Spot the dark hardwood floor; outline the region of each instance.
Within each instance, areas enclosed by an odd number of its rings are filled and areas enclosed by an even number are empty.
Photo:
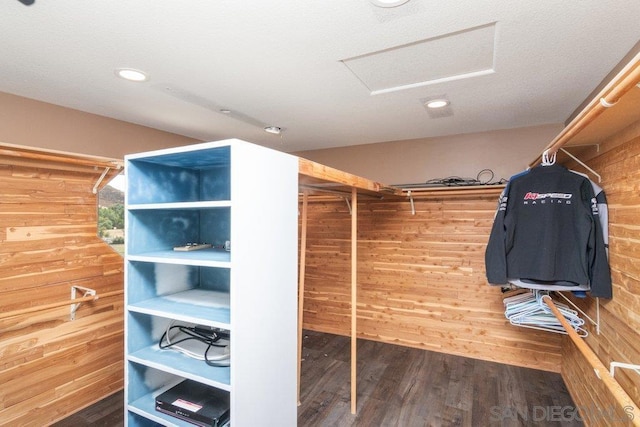
[[[120,391],[72,415],[57,423],[52,425],[56,427],[83,427],[87,426],[98,427],[117,427],[124,426],[124,392]]]
[[[350,413],[350,341],[348,337],[305,331],[304,339],[301,388],[301,404],[298,408],[298,426],[396,426],[400,427],[427,426],[582,426],[571,399],[559,374],[523,368],[364,340],[358,341],[358,377],[357,416]],[[123,393],[120,392],[54,425],[60,427],[98,426],[113,427],[123,426]]]
[[[396,426],[400,427],[429,426],[581,426],[572,401],[560,375],[543,371],[523,368],[364,340],[358,341],[357,415],[350,414],[350,338],[306,331],[304,338],[301,389],[301,405],[298,409],[298,426]]]

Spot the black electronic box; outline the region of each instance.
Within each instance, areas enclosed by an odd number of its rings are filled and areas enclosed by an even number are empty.
[[[185,380],[172,388],[164,392],[156,397],[156,410],[202,427],[220,427],[224,426],[228,423],[230,415],[230,397],[229,392],[212,387],[190,380]]]

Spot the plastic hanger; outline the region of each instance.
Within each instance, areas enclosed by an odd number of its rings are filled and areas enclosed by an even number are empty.
[[[505,316],[512,325],[522,327],[552,332],[555,333],[567,334],[566,330],[542,300],[542,296],[549,295],[544,291],[535,290],[504,298],[503,302],[505,306]],[[556,302],[555,303],[559,310],[574,330],[582,337],[588,336],[588,332],[583,328],[584,320],[579,317],[577,311],[562,303]]]
[[[542,156],[541,165],[544,166],[549,166],[555,164],[556,160],[556,154],[558,153],[554,152],[553,154],[549,155],[549,151],[548,149],[543,152]]]

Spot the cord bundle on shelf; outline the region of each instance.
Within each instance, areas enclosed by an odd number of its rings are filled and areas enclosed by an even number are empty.
[[[159,342],[159,348],[164,350],[166,349],[178,351],[191,358],[203,361],[210,366],[223,367],[230,366],[230,353],[229,349],[230,341],[228,332],[218,329],[213,329],[205,327],[182,325],[176,325],[174,320],[168,324],[168,325]]]

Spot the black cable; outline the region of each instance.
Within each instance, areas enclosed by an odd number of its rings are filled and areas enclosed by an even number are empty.
[[[449,186],[463,186],[486,185],[504,184],[508,181],[502,178],[498,181],[492,182],[494,178],[494,172],[490,169],[484,169],[477,173],[476,178],[466,178],[455,176],[451,176],[444,178],[438,178],[427,180],[425,184]],[[481,177],[484,174],[489,174],[490,178],[482,180]]]
[[[426,181],[426,184],[436,184],[448,186],[457,186],[472,185],[476,185],[479,183],[475,180],[470,178],[463,178],[456,176],[449,176],[451,177],[433,179]]]
[[[169,348],[180,343],[194,339],[211,346],[224,347],[228,344],[215,344],[222,338],[214,332],[210,334],[201,333],[197,328],[178,325],[175,326],[171,326],[168,330],[164,332],[160,340],[159,345],[161,349]],[[178,329],[188,336],[175,342],[170,342],[167,344],[163,344],[168,332],[174,329]]]
[[[205,351],[204,354],[205,363],[210,366],[217,366],[215,367],[224,366],[229,366],[229,362],[228,359],[218,360],[212,360],[214,361],[209,360],[208,354],[209,350],[213,347],[210,344]]]
[[[204,361],[210,366],[229,366],[229,360],[210,360],[208,354],[212,347],[227,347],[229,344],[218,342],[223,338],[228,338],[228,334],[222,333],[217,333],[214,331],[204,331],[200,328],[194,327],[189,327],[182,325],[176,325],[168,328],[163,334],[158,344],[160,349],[168,349],[181,343],[188,341],[195,340],[204,344],[207,345],[204,355]],[[174,342],[169,342],[168,335],[173,329],[177,329],[187,336]],[[164,343],[166,340],[167,344]]]
[[[478,183],[486,185],[489,182],[494,178],[494,172],[490,169],[484,169],[477,173],[476,180]],[[490,173],[490,178],[486,180],[483,183],[482,180],[480,178],[483,173],[484,173],[486,172]]]

